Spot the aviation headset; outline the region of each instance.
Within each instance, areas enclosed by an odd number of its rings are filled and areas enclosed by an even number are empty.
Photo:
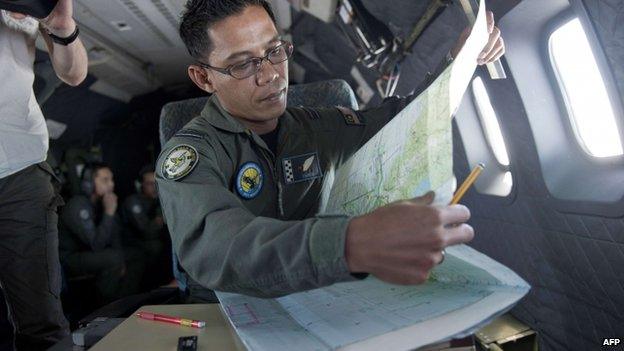
[[[152,164],[147,164],[141,168],[138,174],[138,177],[135,181],[135,186],[137,193],[142,193],[143,191],[142,184],[144,175],[151,172],[155,172],[154,168],[156,167]]]
[[[86,164],[82,171],[80,181],[80,188],[84,195],[89,196],[93,195],[94,187],[93,179],[94,173],[94,167],[90,164]]]
[[[86,163],[81,173],[80,182],[80,188],[83,194],[87,196],[91,196],[95,190],[94,177],[97,170],[104,168],[111,168],[107,164],[99,162],[94,163]]]

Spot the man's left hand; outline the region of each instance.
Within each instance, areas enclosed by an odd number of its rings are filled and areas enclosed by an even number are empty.
[[[73,7],[72,0],[59,0],[52,12],[45,18],[40,20],[44,27],[50,31],[51,33],[60,37],[68,37],[75,31],[76,24],[73,18]]]
[[[486,44],[478,58],[478,64],[483,65],[497,61],[505,52],[505,46],[500,30],[495,24],[494,16],[492,12],[488,10],[487,15],[487,23],[489,36],[488,43]],[[452,58],[456,58],[471,32],[472,27],[467,27],[462,33],[455,47],[451,51]]]

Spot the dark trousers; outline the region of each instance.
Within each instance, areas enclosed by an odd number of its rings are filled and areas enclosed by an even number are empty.
[[[63,203],[52,181],[56,182],[51,169],[45,162],[27,168],[15,174],[0,179],[0,285],[3,291],[7,305],[9,317],[15,332],[15,344],[18,350],[36,350],[45,349],[69,334],[68,324],[64,316],[60,300],[61,278],[58,248],[57,207]]]
[[[64,266],[69,279],[79,276],[94,276],[95,280],[94,282],[97,295],[96,300],[98,305],[103,305],[113,301],[120,297],[120,290],[122,286],[122,279],[125,265],[123,251],[119,249],[108,248],[97,252],[89,251],[84,251],[73,253],[64,259]]]
[[[132,248],[107,248],[100,251],[83,251],[70,254],[64,259],[64,265],[69,279],[81,276],[93,276],[97,295],[96,300],[98,306],[104,305],[126,296],[138,293],[140,290],[140,284],[145,268],[145,258],[140,250]]]

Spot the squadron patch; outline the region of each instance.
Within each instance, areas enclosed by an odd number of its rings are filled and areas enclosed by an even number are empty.
[[[299,182],[313,179],[321,177],[322,173],[319,160],[318,153],[316,152],[282,159],[284,177],[284,181],[288,185]]]
[[[90,216],[89,211],[85,209],[81,209],[83,210],[80,210],[79,215],[82,220],[88,220]]]
[[[236,178],[236,188],[240,196],[246,199],[253,199],[259,194],[263,186],[263,173],[261,168],[256,162],[247,162],[241,166]]]
[[[184,177],[190,173],[198,163],[198,155],[196,149],[189,145],[183,144],[176,147],[170,151],[162,165],[162,173],[165,178],[169,180],[178,180]]]
[[[344,107],[340,106],[336,107],[342,114],[346,124],[349,125],[360,126],[364,126],[365,122],[363,118],[358,114],[352,110]]]

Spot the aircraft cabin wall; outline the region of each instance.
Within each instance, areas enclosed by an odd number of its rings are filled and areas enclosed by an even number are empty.
[[[476,163],[486,162],[487,170],[462,202],[470,208],[476,233],[472,246],[511,268],[532,285],[532,290],[511,313],[540,333],[541,350],[594,350],[603,338],[620,337],[624,325],[624,156],[598,158],[588,154],[579,143],[550,57],[548,41],[551,33],[572,18],[579,17],[587,32],[612,103],[621,140],[624,133],[624,0],[490,0],[488,4],[495,13],[506,41],[507,53],[503,61],[509,80],[491,80],[484,68],[477,71],[498,119],[509,162],[507,166],[493,150],[476,97],[477,83],[471,83],[454,124],[454,172],[460,183]],[[51,145],[61,151],[74,146],[90,147],[96,141],[102,144],[103,160],[110,162],[121,180],[133,178],[144,162],[158,154],[157,118],[163,103],[198,93],[162,91],[123,102],[89,91],[90,81],[78,88],[59,87],[43,106],[46,117],[73,126]],[[298,84],[341,77],[348,81],[365,105],[373,106],[382,100],[375,87],[376,73],[356,61],[356,52],[335,23],[327,24],[305,13],[293,14],[288,32],[296,47],[292,79]],[[439,64],[467,23],[460,8],[452,5],[424,32],[404,62],[396,94],[407,95]],[[371,14],[386,25],[393,35],[404,37],[424,12],[429,1],[384,0],[361,0]],[[169,73],[168,80],[177,84],[178,75]],[[122,192],[131,193],[130,182],[118,181],[129,184]],[[146,145],[152,145],[149,156],[144,149]],[[171,42],[178,39],[166,32]],[[84,18],[85,23],[98,19]]]
[[[601,340],[624,330],[624,180],[624,161],[622,156],[600,158],[589,155],[579,144],[571,124],[568,110],[557,80],[548,50],[548,40],[552,31],[578,16],[585,28],[607,86],[620,130],[624,121],[621,106],[624,89],[624,27],[618,25],[624,17],[624,4],[620,1],[546,1],[525,0],[501,19],[499,24],[506,40],[507,50],[505,67],[510,80],[490,80],[485,69],[479,72],[499,121],[509,158],[509,166],[499,165],[481,130],[474,92],[469,89],[459,110],[454,131],[455,173],[459,181],[464,179],[474,165],[485,158],[489,160],[489,169],[502,174],[509,171],[513,184],[506,193],[491,195],[498,190],[488,184],[480,184],[465,197],[464,203],[471,209],[476,235],[471,245],[514,270],[532,285],[532,290],[511,312],[540,333],[540,350],[598,350]],[[590,40],[594,34],[599,40]]]

